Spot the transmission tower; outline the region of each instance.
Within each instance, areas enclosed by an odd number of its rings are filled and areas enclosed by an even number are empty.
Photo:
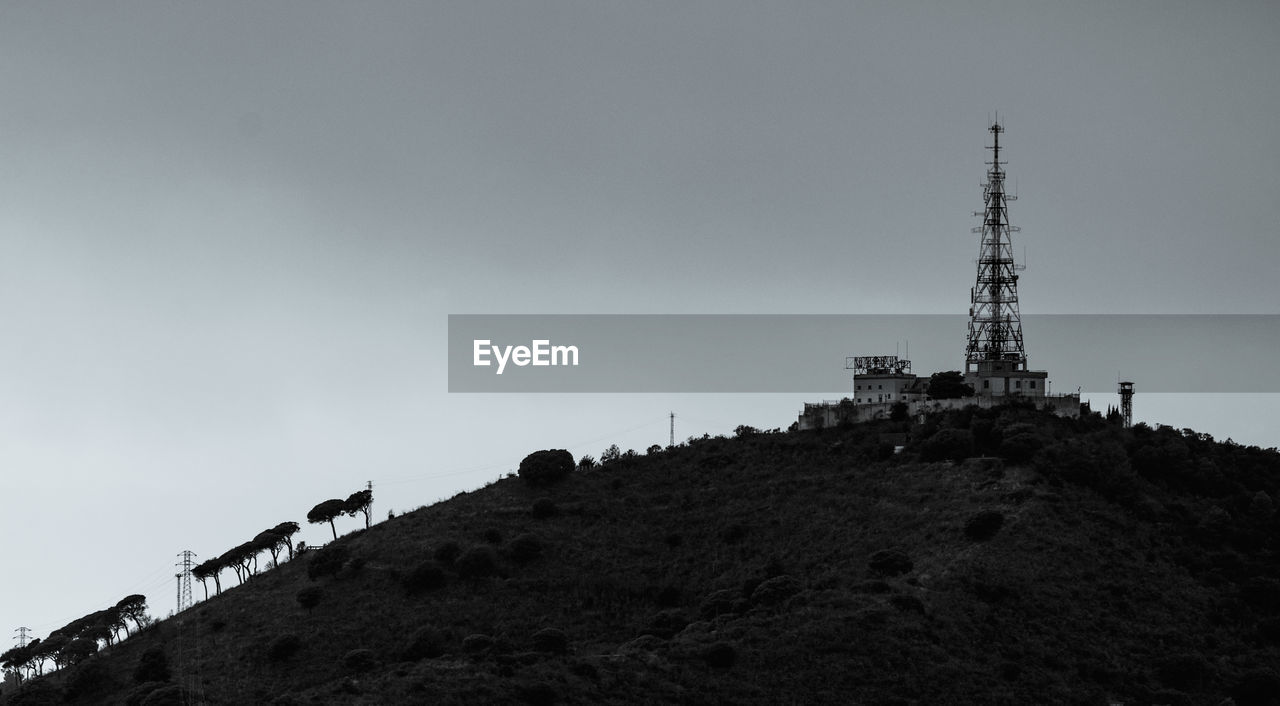
[[[181,690],[182,703],[186,706],[204,704],[204,700],[200,672],[198,617],[194,612],[183,613],[193,605],[191,579],[194,560],[197,554],[190,550],[185,550],[177,555],[182,559],[174,565],[181,567],[181,572],[174,575],[177,579],[177,605],[175,613],[177,640],[178,683]]]
[[[13,630],[19,634],[14,639],[18,640],[20,649],[28,645],[30,628],[24,626]]]
[[[1016,195],[1007,195],[1004,188],[1005,174],[1002,166],[1007,163],[1000,160],[1000,136],[1005,130],[997,121],[988,128],[993,136],[992,157],[983,188],[984,197],[983,226],[973,227],[972,232],[982,234],[975,287],[971,291],[971,302],[966,353],[966,373],[975,372],[981,362],[1010,361],[1013,370],[1025,370],[1027,360],[1024,347],[1017,292],[1018,271],[1023,268],[1015,263],[1011,238],[1020,229],[1009,224],[1007,203],[1016,199]]]
[[[177,598],[175,612],[180,613],[193,605],[191,583],[192,569],[194,565],[194,558],[198,555],[190,550],[185,550],[176,556],[182,557],[182,562],[178,562],[174,565],[182,568],[181,573],[176,575],[178,581]]]
[[[1118,383],[1119,387],[1118,392],[1120,396],[1121,404],[1121,414],[1124,429],[1132,427],[1132,403],[1134,392],[1134,383],[1130,381],[1123,381]]]

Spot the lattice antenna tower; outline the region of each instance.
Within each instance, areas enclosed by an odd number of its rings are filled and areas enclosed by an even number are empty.
[[[989,128],[994,143],[986,148],[992,150],[992,160],[988,162],[987,182],[983,184],[984,205],[983,224],[970,230],[982,234],[975,285],[972,291],[966,355],[966,372],[973,372],[979,363],[985,361],[1009,361],[1015,363],[1013,370],[1026,369],[1027,360],[1024,346],[1017,292],[1018,271],[1022,269],[1014,259],[1011,234],[1020,231],[1018,227],[1010,225],[1008,215],[1008,202],[1016,200],[1016,195],[1005,194],[1005,174],[1000,156],[1000,135],[1005,131],[997,119]]]

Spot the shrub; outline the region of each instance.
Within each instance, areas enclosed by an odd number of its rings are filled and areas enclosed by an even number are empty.
[[[700,656],[708,666],[718,669],[727,669],[732,667],[736,663],[737,657],[737,651],[733,646],[725,642],[718,642],[708,646],[702,651]]]
[[[518,473],[521,478],[531,485],[538,486],[545,486],[554,484],[569,476],[574,467],[573,457],[566,449],[535,451],[524,458],[520,464]]]
[[[154,690],[148,693],[140,702],[140,706],[181,706],[184,702],[182,688],[178,685],[169,685]]]
[[[1130,502],[1136,498],[1137,488],[1137,478],[1126,457],[1124,449],[1117,442],[1095,436],[1079,439],[1069,439],[1046,446],[1037,454],[1035,459],[1037,468],[1049,476],[1092,488],[1104,497],[1121,502]]]
[[[451,541],[447,541],[438,546],[433,555],[436,561],[444,565],[452,565],[461,554],[461,547],[457,542]]]
[[[1257,631],[1260,637],[1265,641],[1275,645],[1280,645],[1280,618],[1274,617],[1261,619],[1257,625]]]
[[[536,651],[554,654],[565,654],[568,650],[568,637],[562,630],[550,627],[539,630],[532,635],[533,646]]]
[[[1038,435],[1032,432],[1021,432],[1005,438],[1000,445],[999,452],[1000,457],[1012,463],[1024,463],[1029,462],[1044,444],[1044,440]]]
[[[377,660],[375,655],[372,650],[361,648],[352,650],[345,654],[342,659],[342,663],[345,668],[351,672],[360,673],[368,672],[374,669],[377,665]]]
[[[974,449],[974,442],[972,433],[966,429],[957,429],[947,428],[938,431],[923,442],[921,449],[921,459],[925,461],[962,460],[973,455]]]
[[[526,533],[515,538],[508,547],[508,552],[511,559],[518,564],[527,564],[540,558],[543,550],[543,546],[540,540],[534,535]]]
[[[319,587],[311,586],[298,591],[295,598],[299,605],[305,610],[310,611],[320,603],[323,597],[323,592]]]
[[[789,575],[781,575],[769,579],[758,585],[751,594],[751,602],[756,605],[775,606],[780,604],[801,590],[801,585],[795,578]]]
[[[1193,654],[1182,654],[1164,658],[1156,666],[1156,673],[1161,683],[1166,686],[1185,691],[1190,690],[1199,691],[1213,678],[1213,668],[1203,657]]]
[[[1244,674],[1229,692],[1239,706],[1260,706],[1274,703],[1275,699],[1280,698],[1280,675],[1270,669],[1257,669]]]
[[[68,702],[87,697],[96,697],[108,692],[114,691],[119,686],[112,677],[111,671],[106,664],[99,660],[91,660],[76,666],[67,678],[65,694]]]
[[[281,662],[287,660],[296,654],[302,648],[302,641],[296,634],[285,634],[274,639],[269,645],[266,652],[266,657],[269,662]]]
[[[741,597],[740,592],[728,589],[711,592],[699,605],[699,612],[702,617],[709,620],[718,616],[743,612],[747,605],[745,600]]]
[[[36,679],[29,681],[19,690],[10,695],[8,686],[5,687],[6,695],[5,706],[53,706],[68,702],[63,690],[48,679]]]
[[[448,575],[441,566],[432,560],[427,560],[414,567],[404,578],[402,582],[404,587],[408,593],[413,594],[435,591],[444,588],[448,582]]]
[[[558,515],[559,509],[555,502],[551,499],[547,497],[540,497],[533,503],[531,513],[534,518],[539,519],[546,519]]]
[[[169,680],[171,675],[167,663],[166,655],[161,647],[150,647],[143,652],[134,671],[133,678],[135,683],[142,683],[151,681],[158,682],[164,682]]]
[[[721,540],[726,544],[732,545],[741,542],[747,535],[748,531],[747,527],[741,524],[735,524],[721,531]]]
[[[559,697],[553,685],[540,681],[530,684],[519,684],[515,686],[515,694],[520,702],[533,706],[551,706],[557,702]]]
[[[462,647],[465,652],[472,653],[486,652],[494,647],[495,641],[493,637],[483,634],[473,634],[465,637],[462,641]]]
[[[153,692],[166,686],[161,682],[153,682],[143,682],[125,694],[124,699],[125,706],[140,706],[145,698]]]
[[[459,575],[465,578],[477,578],[491,576],[497,573],[498,563],[496,553],[488,546],[477,546],[468,550],[458,558],[455,567]]]
[[[890,604],[899,611],[906,612],[916,612],[921,614],[925,614],[925,608],[923,602],[917,597],[910,595],[894,595],[889,600]]]
[[[331,544],[314,554],[307,566],[308,577],[313,580],[325,576],[334,576],[340,572],[347,560],[349,553],[346,544]]]
[[[444,633],[439,629],[432,627],[424,627],[419,629],[412,634],[404,651],[404,658],[410,660],[431,659],[445,654],[447,641]]]
[[[690,622],[687,616],[682,611],[675,609],[661,611],[653,615],[648,619],[646,628],[641,633],[655,636],[665,640],[673,637],[685,628]]]
[[[964,532],[967,537],[976,541],[984,541],[990,539],[996,535],[1003,525],[1004,521],[1004,514],[995,510],[987,510],[978,513],[970,518],[965,524]]]
[[[893,549],[876,551],[869,559],[868,566],[874,572],[887,576],[893,576],[908,573],[915,567],[907,554],[899,550]]]

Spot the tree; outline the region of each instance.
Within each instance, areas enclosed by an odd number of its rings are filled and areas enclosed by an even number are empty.
[[[51,633],[44,641],[39,643],[32,651],[33,657],[40,661],[47,659],[53,662],[55,669],[63,667],[64,661],[61,651],[68,641],[66,637],[58,633]]]
[[[199,580],[204,588],[205,600],[208,600],[207,583],[207,579],[215,575],[214,560],[209,560],[196,565],[192,570],[192,576]]]
[[[602,452],[600,459],[601,464],[607,464],[617,460],[621,457],[621,452],[619,448],[616,444],[612,444]]]
[[[946,371],[932,374],[928,386],[928,395],[934,399],[951,399],[974,396],[975,392],[973,386],[965,383],[963,374],[959,371]]]
[[[363,513],[365,517],[366,530],[370,525],[370,512],[372,504],[372,489],[365,489],[354,493],[347,498],[344,504],[344,513],[354,518],[357,513]]]
[[[282,538],[288,550],[289,560],[293,559],[294,550],[291,537],[300,530],[298,523],[290,521],[280,523],[270,530]]]
[[[521,461],[518,472],[519,476],[528,484],[538,486],[551,485],[569,476],[572,472],[575,466],[572,455],[567,450],[561,449],[534,451]]]
[[[283,538],[272,529],[268,529],[256,535],[252,541],[255,546],[260,549],[266,549],[272,556],[273,564],[278,564],[278,557],[279,551],[283,548],[285,543]]]
[[[340,499],[330,499],[317,504],[307,515],[307,519],[309,523],[316,524],[321,524],[327,522],[330,524],[334,540],[337,540],[336,531],[333,521],[336,517],[346,512],[346,502]]]
[[[93,640],[82,637],[78,637],[69,641],[61,651],[67,665],[79,662],[98,651],[98,644]]]
[[[41,641],[38,637],[24,647],[14,647],[0,655],[0,665],[15,672],[20,682],[23,670],[27,671],[27,677],[34,676],[35,664],[40,647]]]
[[[891,421],[900,422],[907,421],[909,418],[909,407],[905,402],[897,401],[891,407],[890,415],[889,417]]]
[[[133,620],[138,630],[143,626],[146,619],[146,597],[141,594],[132,594],[122,599],[116,604],[115,609],[119,611],[121,622],[125,619]]]
[[[220,572],[225,566],[221,561],[221,557],[215,557],[204,562],[193,568],[193,575],[204,584],[206,579],[211,578],[215,581],[216,588],[216,592],[219,596],[221,592],[220,577]],[[207,590],[207,584],[205,584],[206,601],[208,599]]]

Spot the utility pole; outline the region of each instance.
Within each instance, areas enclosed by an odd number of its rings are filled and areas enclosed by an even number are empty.
[[[674,438],[674,423],[675,415],[673,411],[670,414],[670,430],[669,447],[675,447]]]
[[[371,480],[367,480],[367,490],[369,494],[369,504],[368,513],[367,517],[370,518],[370,522],[372,522],[373,512],[373,503],[372,498],[373,496],[372,491],[373,485]]]

